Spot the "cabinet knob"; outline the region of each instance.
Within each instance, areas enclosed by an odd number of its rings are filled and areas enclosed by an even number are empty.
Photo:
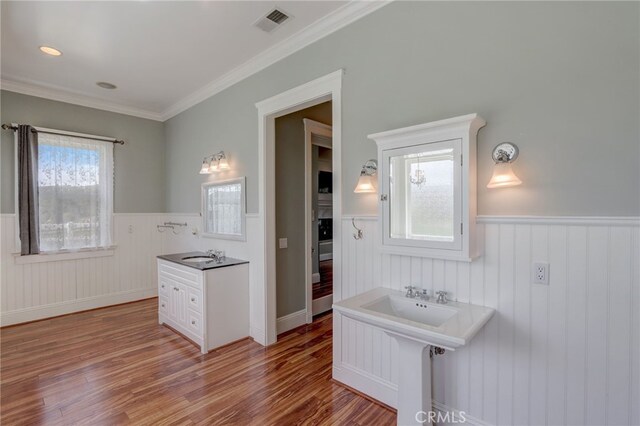
[[[195,325],[196,323],[195,319],[194,321],[193,319],[191,322],[192,325]]]
[[[191,298],[191,301],[194,302],[195,302],[195,298]]]
[[[161,288],[165,288],[165,287],[164,283],[162,286],[161,284]]]
[[[161,304],[162,307],[165,307],[165,304]]]

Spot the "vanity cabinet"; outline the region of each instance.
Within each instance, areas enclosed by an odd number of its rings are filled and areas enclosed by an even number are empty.
[[[380,190],[379,213],[381,232],[381,252],[404,255],[468,261],[480,255],[481,244],[476,233],[476,137],[479,129],[487,123],[476,114],[463,116],[374,134],[369,136],[378,145],[378,181]]]
[[[198,265],[191,266],[160,258],[157,263],[158,269],[159,323],[167,325],[186,337],[200,347],[203,354],[215,348],[249,336],[249,302],[248,263],[232,262],[228,265],[215,265],[210,269],[199,269]],[[173,255],[179,257],[183,255]]]

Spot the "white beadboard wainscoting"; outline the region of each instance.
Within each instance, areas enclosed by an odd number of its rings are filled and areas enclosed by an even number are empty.
[[[163,221],[163,216],[158,214],[114,214],[114,247],[113,255],[80,259],[17,264],[15,254],[15,214],[2,214],[0,226],[1,237],[0,306],[1,311],[0,322],[3,326],[152,297],[157,294],[156,271],[153,259],[163,251],[163,239],[154,226]]]
[[[433,364],[434,405],[437,409],[465,411],[468,423],[503,425],[640,425],[640,220],[636,218],[480,218],[480,231],[484,236],[484,255],[471,263],[382,254],[377,251],[379,231],[377,217],[355,217],[356,225],[364,229],[364,239],[355,241],[350,217],[343,217],[342,288],[335,291],[336,301],[379,286],[401,289],[410,284],[434,290],[446,289],[451,299],[493,307],[497,312],[484,329],[463,349],[435,357]],[[396,343],[380,330],[334,314],[334,378],[395,407],[397,354]],[[550,262],[550,285],[532,284],[532,265],[534,261]]]
[[[20,264],[15,263],[15,214],[4,214],[0,216],[1,247],[0,262],[0,325],[5,326],[90,309],[157,296],[157,278],[156,255],[185,251],[221,249],[229,256],[250,260],[255,259],[254,248],[249,242],[216,240],[200,237],[201,221],[199,214],[121,214],[114,214],[114,247],[112,255],[79,259]],[[157,226],[169,221],[189,223],[187,227],[178,227],[159,232]],[[254,235],[258,215],[247,215],[247,236]],[[256,319],[263,311],[262,306],[252,307],[252,324],[259,323]],[[252,334],[258,341],[265,332],[261,330],[254,330]],[[258,266],[252,261],[250,275],[255,276],[254,269]],[[195,236],[191,233],[194,229],[198,230]]]

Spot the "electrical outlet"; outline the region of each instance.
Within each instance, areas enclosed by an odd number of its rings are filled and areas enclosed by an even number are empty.
[[[280,238],[279,241],[279,248],[282,249],[286,249],[288,246],[288,239],[286,238]]]
[[[549,283],[549,263],[543,262],[537,262],[533,264],[533,283],[539,284],[543,284],[548,285]]]

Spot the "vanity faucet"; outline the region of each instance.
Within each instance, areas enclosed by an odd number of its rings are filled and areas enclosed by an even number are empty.
[[[408,298],[415,298],[419,296],[419,294],[417,288],[417,287],[409,285],[410,286],[405,286],[405,288],[407,291],[405,295]]]
[[[444,291],[439,291],[435,293],[438,295],[436,302],[440,304],[447,304],[448,300],[446,296],[448,292]]]
[[[422,289],[422,291],[419,296],[420,299],[424,301],[426,301],[430,300],[430,296],[427,289]]]

